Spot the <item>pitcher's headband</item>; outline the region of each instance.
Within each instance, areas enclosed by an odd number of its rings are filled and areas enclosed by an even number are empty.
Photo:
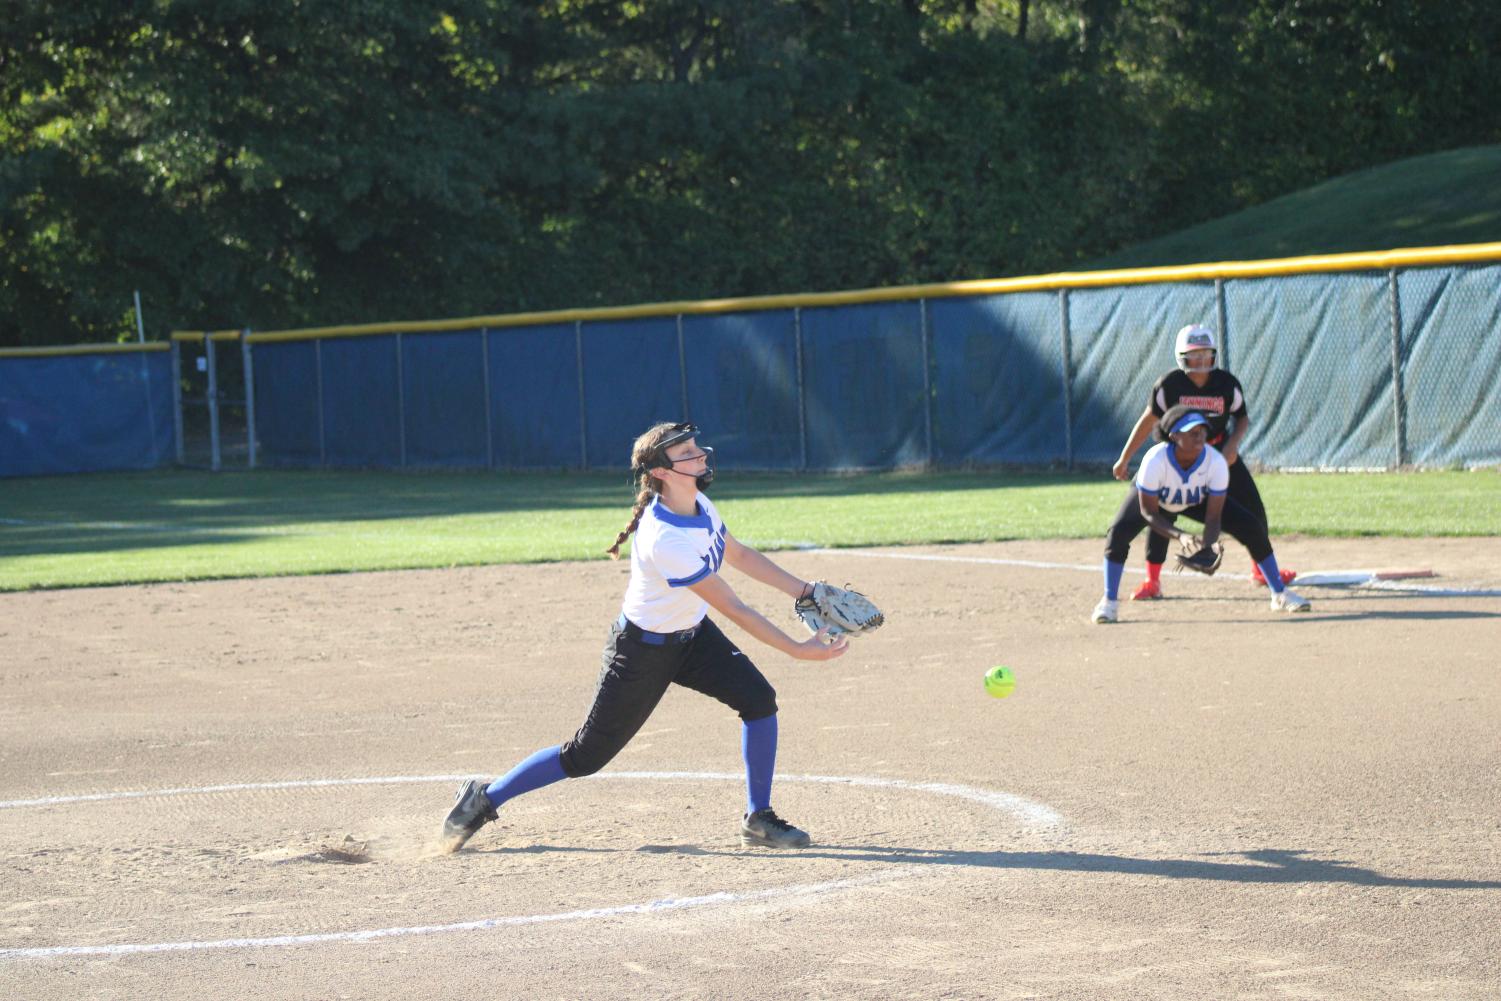
[[[669,432],[656,447],[656,451],[663,452],[667,448],[686,440],[697,436],[699,430],[696,424],[689,422],[684,422],[673,425]]]

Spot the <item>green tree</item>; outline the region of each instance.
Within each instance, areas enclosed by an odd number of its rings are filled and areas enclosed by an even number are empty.
[[[1479,0],[1426,4],[1320,0],[1129,0],[653,0],[454,0],[439,9],[405,0],[113,0],[16,0],[0,26],[0,345],[128,338],[132,289],[141,289],[153,328],[286,327],[904,283],[1049,271],[1369,165],[1450,147],[1501,141],[1489,96],[1501,40],[1501,7]]]

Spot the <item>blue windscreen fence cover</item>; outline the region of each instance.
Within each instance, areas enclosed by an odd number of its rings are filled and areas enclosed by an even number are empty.
[[[1116,460],[1132,429],[1150,401],[1151,388],[1161,376],[1176,367],[1174,342],[1177,330],[1191,323],[1215,324],[1214,284],[1184,284],[1166,287],[1132,286],[1071,291],[1068,300],[1072,378],[1072,460],[1087,464],[1111,464]]]
[[[486,332],[491,393],[491,422],[494,451],[493,466],[511,469],[578,469],[583,463],[577,329],[571,324],[498,328]]]
[[[684,364],[687,398],[687,417],[703,429],[704,443],[715,448],[718,469],[796,469],[803,464],[803,445],[800,432],[798,357],[795,313],[789,309],[774,311],[687,317],[683,319]]]
[[[253,349],[255,423],[259,463],[270,466],[306,467],[320,465],[323,461],[319,380],[319,358],[323,341],[305,340],[256,344]]]
[[[649,319],[588,323],[582,329],[582,354],[586,466],[593,469],[629,471],[633,440],[654,423],[681,421],[685,412],[684,389],[675,316]]]
[[[922,464],[927,461],[925,403],[927,395],[921,302],[911,301],[810,309],[801,311],[808,466],[812,468],[886,468]]]
[[[694,420],[725,470],[867,470],[1038,465],[1101,467],[1115,461],[1158,378],[1175,367],[1174,334],[1187,323],[1205,323],[1220,334],[1220,361],[1245,388],[1251,426],[1240,452],[1257,468],[1494,467],[1501,455],[1501,263],[1082,287],[871,302],[408,332],[339,329],[246,339],[254,388],[255,460],[274,467],[497,468],[504,470],[626,470],[633,439],[653,423]],[[0,475],[155,467],[173,459],[171,360],[167,353],[98,353],[0,356]]]
[[[175,455],[171,354],[165,351],[127,351],[0,358],[0,476],[48,475],[95,471],[151,469],[171,462]]]
[[[1386,468],[1396,463],[1392,382],[1393,341],[1387,276],[1372,273],[1346,275],[1333,282],[1322,276],[1296,276],[1238,281],[1226,284],[1226,305],[1231,338],[1235,346],[1235,373],[1246,390],[1251,428],[1242,445],[1246,461],[1288,468]]]
[[[322,407],[326,465],[339,467],[396,467],[404,465],[402,429],[400,415],[399,341],[395,333],[379,336],[330,338],[321,343]]]
[[[1376,271],[1122,285],[866,303],[404,334],[380,334],[254,345],[258,443],[266,464],[354,466],[626,470],[633,439],[656,421],[694,420],[724,469],[883,469],[909,466],[1108,465],[1114,462],[1161,376],[1175,368],[1174,337],[1182,326],[1201,322],[1220,334],[1220,360],[1244,385],[1251,426],[1241,452],[1254,466],[1277,468],[1391,468],[1403,465],[1468,467],[1501,464],[1501,338],[1501,266]]]
[[[1404,335],[1400,367],[1404,405],[1405,462],[1412,465],[1473,467],[1501,464],[1501,336],[1501,266],[1458,271],[1436,269],[1401,273],[1397,284]]]
[[[491,449],[487,424],[485,342],[482,331],[469,331],[408,334],[401,337],[402,414],[405,446],[405,465],[420,467],[488,467],[491,463]]]
[[[1501,263],[1145,283],[657,316],[418,331],[336,329],[247,337],[257,463],[274,467],[563,469],[627,471],[633,439],[655,422],[693,420],[724,470],[839,470],[983,466],[1109,466],[1127,440],[1155,381],[1175,366],[1173,336],[1188,323],[1204,323],[1220,333],[1221,362],[1244,386],[1251,426],[1240,451],[1255,469],[1480,468],[1501,463]],[[96,349],[77,353],[0,353],[0,477],[155,467],[175,459],[173,357],[168,351]],[[220,403],[233,409],[239,352],[218,354]]]
[[[929,305],[933,364],[934,461],[947,465],[1040,464],[1055,462],[1067,452],[1065,389],[1060,332],[1058,292],[1044,292],[935,300]]]

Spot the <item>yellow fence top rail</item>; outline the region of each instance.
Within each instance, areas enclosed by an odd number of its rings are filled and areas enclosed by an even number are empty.
[[[402,321],[256,332],[245,335],[247,342],[259,343],[396,333],[411,333],[553,325],[683,315],[702,315],[954,297],[1175,282],[1189,282],[1465,264],[1501,261],[1501,242],[1259,260],[1088,272],[1066,272],[1037,276],[977,280],[831,292],[790,294],[515,313],[440,320]],[[232,340],[242,336],[240,331],[211,332],[173,332],[174,341]]]
[[[239,330],[227,330],[214,332],[194,331],[175,331],[171,333],[171,340],[178,342],[201,343],[208,339],[217,342],[233,341],[239,339],[243,332]]]
[[[101,353],[121,353],[167,351],[171,346],[165,342],[149,342],[147,343],[113,343],[81,344],[43,347],[0,348],[0,357],[39,357],[77,355]]]

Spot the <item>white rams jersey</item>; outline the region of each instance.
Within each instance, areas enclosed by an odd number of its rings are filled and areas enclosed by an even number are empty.
[[[688,587],[720,570],[726,546],[726,528],[714,505],[700,492],[696,499],[698,513],[692,516],[676,515],[657,497],[643,512],[631,545],[631,574],[622,609],[628,619],[649,632],[673,632],[692,628],[704,618],[709,605]]]
[[[1139,492],[1157,496],[1161,510],[1177,513],[1206,501],[1212,495],[1222,495],[1227,492],[1229,477],[1228,466],[1222,455],[1213,447],[1207,445],[1194,463],[1186,469],[1179,465],[1172,442],[1163,442],[1147,451],[1134,483]]]

